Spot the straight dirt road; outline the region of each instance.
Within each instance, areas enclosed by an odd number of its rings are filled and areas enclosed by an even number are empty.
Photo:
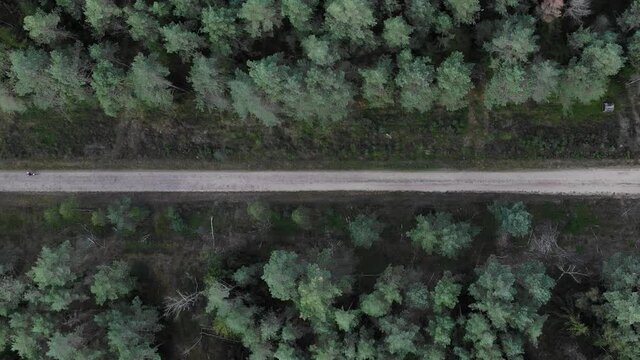
[[[526,193],[551,194],[599,195],[640,195],[640,168],[603,168],[597,169],[502,171],[491,172],[475,171],[421,171],[415,172],[393,171],[42,171],[36,176],[26,176],[25,172],[9,171],[0,171],[0,192],[306,192],[344,191],[355,192],[388,192],[395,191],[420,192]]]

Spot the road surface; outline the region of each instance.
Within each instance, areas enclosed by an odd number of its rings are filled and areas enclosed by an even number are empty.
[[[282,171],[42,171],[36,176],[27,177],[25,172],[9,171],[0,171],[0,192],[236,192],[264,192],[343,191],[376,192],[402,191],[411,192],[454,192],[499,193],[569,194],[582,195],[640,195],[640,168],[604,168],[598,169],[545,170],[535,171],[499,171],[495,172],[473,171]]]

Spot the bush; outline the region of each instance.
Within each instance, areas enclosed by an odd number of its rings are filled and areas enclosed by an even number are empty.
[[[104,211],[100,209],[97,210],[92,212],[91,217],[91,222],[94,227],[102,227],[106,226],[108,220]]]
[[[496,202],[488,207],[489,211],[493,214],[498,224],[500,233],[507,234],[516,237],[522,237],[529,234],[531,228],[532,216],[526,209],[522,202],[517,202],[509,204],[500,202]]]
[[[260,225],[267,226],[271,224],[272,218],[272,214],[271,210],[268,205],[259,201],[255,201],[248,204],[247,208],[247,212],[251,219],[255,222]]]
[[[145,220],[149,213],[146,209],[131,206],[131,199],[127,197],[124,197],[108,207],[106,217],[109,223],[113,225],[116,232],[125,235],[130,235],[135,233],[137,226],[144,220]]]
[[[419,246],[430,255],[434,253],[451,258],[456,257],[460,250],[469,247],[473,237],[479,233],[479,229],[465,222],[454,223],[451,214],[439,212],[425,216],[419,215],[416,219],[417,223],[416,227],[407,233],[412,242]]]
[[[356,247],[370,248],[374,242],[377,242],[380,238],[380,234],[384,228],[383,224],[377,221],[375,217],[360,214],[352,221],[348,222],[348,228],[351,240]]]
[[[313,227],[311,210],[302,206],[295,209],[291,214],[291,218],[294,223],[303,229],[307,230]]]
[[[166,216],[169,222],[170,228],[175,232],[181,234],[186,234],[190,232],[189,227],[185,223],[183,219],[177,209],[173,207],[169,207],[166,211]]]

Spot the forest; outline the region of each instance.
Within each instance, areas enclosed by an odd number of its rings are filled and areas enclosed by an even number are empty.
[[[79,197],[4,195],[0,216],[0,350],[6,359],[369,359],[637,359],[640,339],[637,329],[639,257],[636,252],[640,203],[632,199],[522,197],[483,195],[382,195],[380,199],[351,195],[338,200],[311,195],[303,196],[196,195],[176,199],[153,195],[117,198],[97,195]]]
[[[259,161],[264,158],[302,160],[377,160],[442,158],[451,153],[456,160],[477,156],[489,158],[625,158],[640,148],[637,119],[635,78],[640,61],[640,1],[573,0],[430,0],[332,0],[256,0],[238,1],[190,0],[147,1],[81,0],[22,0],[0,2],[0,92],[1,154],[7,159],[70,158],[144,158],[162,152],[165,158]],[[615,101],[620,114],[617,119],[601,114],[603,100]],[[456,143],[455,150],[441,149],[446,143]],[[416,145],[415,132],[426,143]]]

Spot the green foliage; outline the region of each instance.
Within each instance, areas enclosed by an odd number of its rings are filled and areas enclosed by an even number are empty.
[[[221,73],[215,59],[205,57],[201,55],[195,57],[189,76],[189,81],[193,85],[193,89],[196,94],[196,105],[199,110],[223,110],[229,108],[229,103],[226,97],[227,79]]]
[[[182,17],[190,19],[195,19],[200,15],[201,9],[200,5],[200,1],[196,0],[168,0],[173,6],[173,14],[176,16]]]
[[[34,265],[28,273],[28,275],[37,288],[25,294],[25,298],[31,302],[46,304],[51,310],[55,312],[67,309],[73,301],[78,299],[78,296],[72,293],[70,287],[76,279],[77,275],[72,268],[72,248],[69,242],[67,241],[58,247],[51,249],[45,246],[42,250],[39,257]]]
[[[39,9],[38,9],[35,14],[25,17],[23,21],[24,23],[24,30],[29,33],[29,37],[39,44],[51,44],[61,39],[65,34],[58,28],[60,20],[60,16],[56,13],[46,13]]]
[[[395,88],[392,76],[391,60],[387,59],[382,59],[377,63],[375,67],[366,69],[360,69],[359,72],[363,79],[362,92],[363,98],[367,101],[367,105],[372,108],[384,108],[392,106],[395,102]]]
[[[339,59],[339,56],[335,50],[330,46],[332,45],[330,41],[323,38],[319,38],[314,35],[311,35],[302,40],[302,46],[307,57],[316,64],[322,66],[331,65]]]
[[[317,5],[317,1],[313,0],[309,1],[301,0],[281,0],[281,11],[283,16],[286,17],[296,30],[301,32],[309,30],[315,6]]]
[[[253,201],[247,205],[247,213],[252,220],[258,224],[263,225],[270,225],[272,218],[272,212],[270,208],[266,203],[259,201]]]
[[[259,37],[264,35],[264,34],[272,31],[280,25],[281,21],[280,15],[273,0],[247,0],[243,2],[237,16],[246,22],[246,31],[253,37]]]
[[[411,26],[407,24],[403,17],[399,16],[391,18],[384,20],[384,31],[382,36],[386,43],[390,48],[401,48],[405,47],[409,45],[410,37],[413,30]]]
[[[549,300],[550,294],[555,282],[544,273],[544,266],[537,262],[527,263],[518,268],[515,275],[509,266],[499,263],[492,257],[484,266],[476,269],[477,279],[469,288],[469,294],[476,300],[470,306],[475,312],[467,318],[465,330],[465,339],[473,344],[473,352],[477,358],[484,359],[500,358],[502,353],[508,356],[521,355],[523,351],[524,336],[535,345],[540,335],[546,316],[537,315],[537,310]],[[503,346],[499,346],[498,337]]]
[[[235,283],[241,286],[245,287],[256,283],[259,278],[258,274],[262,271],[261,267],[256,265],[249,266],[244,266],[240,268],[233,273],[232,277]]]
[[[106,217],[110,224],[114,226],[115,231],[124,235],[130,235],[134,233],[138,225],[147,218],[149,212],[145,209],[138,207],[131,207],[131,198],[125,197],[118,200],[112,205],[108,206]]]
[[[135,288],[135,281],[130,275],[130,266],[124,261],[114,261],[110,266],[102,265],[97,267],[98,271],[94,276],[92,284],[90,288],[91,292],[95,297],[95,300],[98,305],[103,305],[105,302],[117,300],[129,294]]]
[[[54,107],[64,105],[64,101],[55,91],[55,86],[51,78],[46,71],[50,65],[49,56],[43,51],[30,48],[25,50],[18,50],[12,51],[9,55],[9,60],[11,64],[11,76],[15,82],[14,89],[17,95],[22,96],[30,95],[30,99],[34,106],[44,110]]]
[[[84,6],[84,14],[87,22],[93,29],[97,36],[103,36],[108,30],[116,25],[122,15],[123,11],[111,0],[86,0]]]
[[[58,227],[62,226],[63,222],[59,212],[58,208],[54,207],[52,208],[46,209],[43,213],[43,217],[46,224],[52,227]]]
[[[123,111],[135,108],[137,104],[133,97],[132,91],[129,87],[126,76],[124,71],[108,61],[100,60],[96,65],[93,71],[92,76],[91,86],[99,103],[106,115],[115,117]]]
[[[396,84],[400,90],[400,103],[403,109],[410,111],[416,111],[422,113],[428,112],[431,108],[435,99],[437,98],[437,92],[433,85],[435,73],[434,68],[430,63],[430,59],[425,57],[419,57],[414,59],[410,59],[403,61],[399,64],[399,71],[395,79]]]
[[[640,0],[633,0],[630,5],[622,14],[618,19],[618,23],[621,27],[627,31],[639,28],[640,26]]]
[[[334,313],[335,320],[337,325],[340,330],[347,332],[351,332],[354,328],[358,326],[360,313],[356,310],[349,310],[337,309]]]
[[[108,220],[104,211],[100,209],[97,210],[92,212],[91,217],[91,224],[95,227],[103,227],[107,225]]]
[[[585,104],[601,98],[605,95],[608,82],[608,77],[617,74],[624,64],[624,60],[622,47],[615,43],[615,34],[607,32],[603,33],[595,33],[589,30],[580,30],[571,35],[570,43],[577,50],[582,50],[580,58],[573,58],[561,82],[560,100],[565,110],[569,108],[574,101]]]
[[[409,354],[418,354],[418,349],[417,344],[418,340],[418,336],[420,328],[416,325],[411,323],[404,319],[388,316],[380,320],[380,326],[382,330],[386,335],[384,341],[389,353],[400,359],[404,358]]]
[[[166,108],[172,104],[173,97],[170,88],[172,85],[166,78],[169,74],[169,70],[159,62],[158,58],[154,55],[146,56],[140,52],[135,57],[131,65],[131,68],[128,74],[128,78],[131,84],[134,95],[142,102],[149,107]]]
[[[429,289],[424,285],[420,283],[414,283],[409,286],[405,295],[405,302],[408,307],[415,309],[424,310],[428,309],[429,304],[430,304],[429,300],[430,294]]]
[[[39,257],[24,277],[14,277],[6,271],[4,266],[0,264],[0,353],[4,353],[5,347],[10,347],[11,354],[27,360],[51,359],[62,360],[79,360],[113,358],[122,360],[145,359],[160,359],[153,344],[155,334],[159,329],[157,312],[152,308],[145,306],[136,298],[132,305],[115,301],[132,290],[133,283],[128,278],[128,264],[117,260],[112,266],[98,266],[90,288],[99,303],[109,300],[100,311],[85,293],[89,291],[93,267],[79,268],[82,264],[78,259],[82,254],[67,241],[55,248],[43,247]]]
[[[47,342],[48,351],[47,351],[46,355],[57,360],[74,360],[97,359],[105,355],[102,351],[90,349],[86,344],[86,340],[82,336],[83,334],[79,331],[68,333],[69,334],[63,334],[59,332],[55,332]]]
[[[331,273],[325,269],[321,269],[317,264],[310,264],[307,268],[305,274],[301,279],[297,290],[299,297],[299,302],[298,307],[301,319],[308,319],[312,321],[327,322],[332,314],[331,306],[336,298],[343,293],[331,280]],[[284,278],[292,278],[293,270],[287,270],[288,274]],[[271,284],[273,277],[269,277]],[[265,274],[267,269],[265,265]]]
[[[171,206],[167,208],[166,212],[166,216],[169,223],[170,228],[175,232],[181,234],[187,234],[190,232],[190,228],[185,223],[180,213],[176,208]]]
[[[346,39],[356,44],[366,44],[373,42],[373,33],[371,28],[377,23],[372,9],[368,2],[364,0],[333,0],[327,3],[325,15],[325,25],[332,36],[338,39]]]
[[[528,234],[531,228],[532,216],[526,209],[522,202],[516,202],[511,204],[499,202],[495,202],[487,208],[494,215],[499,227],[499,232],[508,234],[517,237],[522,237]]]
[[[72,263],[71,254],[72,248],[70,242],[66,241],[56,248],[43,247],[39,257],[34,265],[31,269],[28,274],[38,288],[42,290],[66,286],[71,282],[75,280],[77,276],[72,269]]]
[[[360,214],[353,221],[349,221],[348,225],[348,229],[351,239],[351,240],[356,247],[370,248],[374,242],[377,242],[380,238],[380,234],[385,226],[374,217]]]
[[[498,67],[494,70],[493,75],[486,86],[484,96],[484,103],[486,107],[490,109],[497,106],[505,106],[508,104],[513,104],[517,105],[525,103],[531,94],[527,86],[528,84],[527,73],[524,67],[518,64],[512,65],[505,64]]]
[[[529,70],[529,83],[526,88],[529,89],[531,99],[537,103],[544,103],[549,102],[550,98],[556,95],[560,79],[562,73],[557,63],[547,60],[534,62]]]
[[[448,309],[452,309],[458,304],[458,298],[460,295],[462,290],[462,286],[456,283],[451,273],[446,271],[433,289],[431,295],[434,311],[439,312],[443,312]]]
[[[401,290],[405,285],[405,269],[401,266],[394,267],[389,265],[377,280],[375,285],[375,289],[372,293],[362,296],[360,306],[363,313],[372,317],[381,317],[388,314],[391,308],[394,303],[401,303],[403,299]]]
[[[177,53],[183,58],[191,58],[195,53],[197,49],[201,46],[202,40],[197,34],[190,31],[180,24],[173,23],[160,27],[160,32],[163,38],[167,53]]]
[[[582,294],[576,305],[590,318],[595,316],[595,322],[592,326],[595,345],[602,347],[616,359],[626,360],[637,359],[640,355],[640,336],[636,330],[640,321],[640,298],[638,291],[640,268],[640,258],[636,255],[618,253],[605,261],[602,267],[602,292],[597,289],[592,289]],[[577,329],[581,330],[584,325],[580,324]]]
[[[297,280],[304,270],[298,261],[298,255],[292,252],[282,251],[273,251],[268,262],[264,267],[262,278],[266,283],[269,288],[272,297],[281,300],[290,300],[296,297],[296,284]]]
[[[281,122],[276,113],[273,105],[268,102],[259,94],[246,74],[242,73],[237,73],[236,78],[228,83],[232,100],[232,105],[235,111],[240,118],[245,119],[250,115],[254,116],[266,126],[275,126]]]
[[[291,214],[291,218],[294,223],[303,229],[311,229],[313,225],[312,219],[312,215],[311,210],[302,206],[298,206]]]
[[[521,63],[526,62],[531,55],[540,49],[536,43],[538,37],[535,33],[535,18],[528,16],[515,16],[503,20],[500,27],[490,42],[484,45],[485,49],[497,60],[508,64]]]
[[[452,13],[456,23],[461,24],[471,24],[475,23],[476,18],[476,14],[481,10],[480,4],[478,0],[446,0],[445,3]]]
[[[75,198],[71,197],[63,201],[60,205],[58,210],[61,217],[66,221],[74,222],[79,220],[81,213],[78,202]]]
[[[159,360],[160,357],[153,345],[154,336],[162,327],[158,324],[159,316],[156,310],[150,307],[143,305],[140,299],[136,297],[129,305],[124,305],[118,308],[111,309],[101,314],[96,315],[95,322],[107,329],[107,340],[110,348],[116,355],[116,359],[121,360],[129,360],[133,359],[148,360]]]
[[[462,52],[454,52],[443,62],[439,66],[436,71],[436,79],[439,92],[438,103],[443,106],[449,111],[455,111],[467,106],[469,92],[473,89],[473,85],[471,81],[471,66],[464,63],[464,58]]]
[[[235,19],[236,13],[230,9],[214,7],[209,7],[203,11],[201,20],[202,24],[202,32],[208,35],[209,42],[212,48],[224,56],[232,53],[232,48],[233,42],[239,32],[235,23]]]
[[[4,84],[0,83],[0,112],[7,114],[12,114],[21,113],[26,110],[26,106],[23,100],[14,96],[12,93]]]
[[[0,319],[3,317],[7,317],[17,309],[19,304],[26,289],[26,284],[20,280],[15,278],[9,274],[7,270],[0,266]],[[4,348],[0,343],[0,351]]]
[[[480,230],[466,222],[454,223],[451,214],[439,212],[425,216],[419,215],[416,219],[417,223],[416,227],[407,233],[407,236],[416,244],[429,254],[437,253],[436,254],[452,258],[457,256],[459,251],[469,246],[473,238]]]
[[[126,15],[126,23],[128,27],[129,34],[133,40],[137,41],[154,42],[158,40],[159,36],[160,23],[155,17],[145,11],[140,11],[140,10],[127,7],[124,11]]]

